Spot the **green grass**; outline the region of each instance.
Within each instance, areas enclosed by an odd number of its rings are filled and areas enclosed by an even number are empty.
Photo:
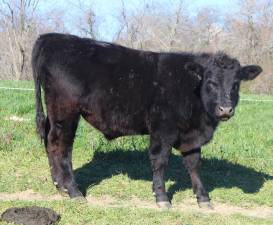
[[[220,126],[215,134],[214,139],[202,149],[203,158],[202,175],[206,187],[210,194],[212,201],[225,203],[236,206],[262,206],[273,207],[273,102],[249,102],[241,101],[237,109],[235,117]],[[147,136],[125,137],[109,142],[99,133],[81,119],[74,146],[73,161],[76,178],[82,191],[91,196],[109,196],[121,201],[129,200],[136,198],[148,202],[154,201],[151,191],[151,172],[147,152],[148,140]],[[55,194],[56,190],[52,184],[44,148],[35,132],[34,116],[34,91],[0,90],[0,192],[13,193],[31,189],[39,193],[48,195]],[[106,208],[82,205],[66,200],[49,202],[0,201],[0,213],[9,207],[33,204],[50,207],[63,215],[60,224],[220,224],[273,224],[273,218],[261,219],[237,215],[227,217],[219,214],[208,214],[170,211],[166,212],[151,209],[119,208]],[[181,162],[180,156],[174,149],[170,162],[166,177],[168,193],[175,205],[184,200],[194,198],[191,188],[190,180]],[[22,82],[0,81],[0,86],[33,88],[32,82]],[[273,96],[262,96],[242,94],[241,98],[262,99],[273,99]],[[18,122],[7,120],[10,116],[18,116],[27,120],[23,122]]]

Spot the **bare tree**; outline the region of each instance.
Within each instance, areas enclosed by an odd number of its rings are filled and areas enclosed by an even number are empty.
[[[77,10],[77,17],[74,21],[69,21],[75,24],[76,33],[77,31],[81,36],[89,37],[95,39],[99,39],[99,29],[100,23],[99,19],[94,10],[92,4],[95,1],[87,1],[80,0],[76,1],[70,1],[71,6],[76,10]]]
[[[43,16],[39,9],[40,0],[0,0],[0,51],[3,53],[0,58],[0,78],[7,78],[16,80],[25,79],[32,79],[32,76],[30,62],[32,46],[40,33],[55,31],[65,31],[62,15],[60,12],[55,9],[51,9],[50,13],[45,11]]]
[[[187,19],[184,12],[184,1],[180,0],[179,1],[172,11],[165,11],[166,9],[158,3],[150,2],[144,4],[136,10],[129,12],[126,9],[125,4],[122,0],[122,5],[118,19],[120,24],[115,41],[124,44],[128,46],[133,47],[144,49],[156,50],[157,49],[167,51],[172,50],[176,50],[179,44],[181,44],[181,39],[185,23],[186,23]]]
[[[121,43],[130,47],[141,48],[142,50],[143,46],[143,37],[146,36],[142,32],[142,30],[144,23],[143,23],[146,18],[146,13],[148,13],[149,9],[149,5],[144,4],[144,7],[140,8],[136,11],[132,12],[128,12],[125,6],[125,1],[121,0],[121,7],[120,12],[117,18],[118,21],[120,25],[117,32],[115,37],[115,41]]]
[[[8,54],[10,59],[10,70],[13,75],[12,76],[17,80],[24,78],[29,78],[26,64],[30,53],[31,46],[29,46],[34,33],[37,31],[34,19],[39,0],[12,0],[10,1],[2,0],[0,13],[2,14],[0,19],[1,23],[2,35],[6,38],[2,39],[5,40]]]

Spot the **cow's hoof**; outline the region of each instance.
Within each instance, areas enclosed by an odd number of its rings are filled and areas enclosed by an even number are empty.
[[[168,201],[160,201],[162,202],[157,202],[157,206],[162,209],[170,209],[172,206],[170,202]]]
[[[69,195],[66,189],[57,188],[59,194],[64,197],[69,197]]]
[[[81,204],[87,203],[87,199],[86,198],[82,196],[78,196],[78,197],[71,198],[71,200]]]
[[[212,204],[209,202],[198,202],[199,208],[205,209],[209,209],[212,210],[213,208]]]
[[[74,191],[70,191],[69,194],[70,198],[77,198],[84,197],[82,193],[78,190],[72,190]]]

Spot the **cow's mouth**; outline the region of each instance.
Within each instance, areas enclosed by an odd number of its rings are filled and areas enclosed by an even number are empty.
[[[221,117],[220,120],[222,121],[226,121],[230,119],[232,117]]]
[[[217,119],[220,121],[227,121],[233,116],[224,115],[226,116],[217,116]]]

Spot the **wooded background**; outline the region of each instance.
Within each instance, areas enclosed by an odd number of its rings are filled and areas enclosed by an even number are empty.
[[[115,25],[109,41],[121,44],[133,48],[160,51],[190,51],[197,52],[204,51],[209,52],[224,51],[240,60],[241,64],[260,64],[265,72],[256,80],[247,84],[244,88],[255,93],[273,94],[273,75],[272,71],[273,47],[273,0],[247,0],[235,1],[232,9],[224,11],[214,7],[204,7],[194,11],[188,10],[189,1],[183,0],[173,0],[167,5],[159,1],[142,1],[135,7],[127,7],[126,0],[115,0],[120,2],[120,6],[111,19]],[[100,40],[107,39],[102,34],[104,23],[102,16],[92,5],[92,1],[68,1],[64,4],[69,4],[71,11],[77,11],[76,16],[67,16],[67,11],[55,6],[56,1],[47,0],[0,0],[0,79],[10,79],[15,80],[32,79],[30,60],[32,46],[39,34],[49,32],[56,32],[71,33]],[[50,7],[46,11],[44,5],[45,1]]]

